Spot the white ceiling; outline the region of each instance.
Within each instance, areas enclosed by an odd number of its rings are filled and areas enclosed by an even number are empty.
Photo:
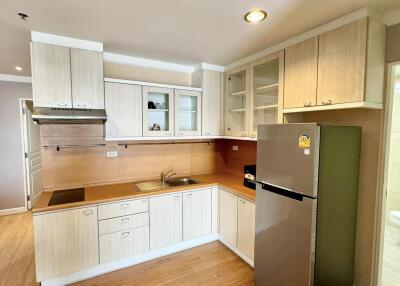
[[[400,8],[400,0],[271,0],[267,1],[255,0],[145,0],[18,0],[2,0],[0,12],[0,73],[30,75],[29,46],[30,30],[95,41],[104,42],[104,51],[189,65],[205,62],[220,65],[226,65],[254,53],[348,13],[369,5],[383,13]],[[258,24],[249,24],[243,21],[243,15],[250,9],[256,7],[267,10],[268,19]],[[17,18],[17,12],[24,12],[30,16],[26,22]],[[20,65],[25,69],[20,73],[15,71],[14,65]]]

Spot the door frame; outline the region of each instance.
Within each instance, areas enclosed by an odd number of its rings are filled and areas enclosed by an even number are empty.
[[[382,116],[383,128],[381,132],[381,148],[380,152],[379,175],[377,202],[376,230],[373,258],[373,274],[372,285],[381,286],[384,239],[386,211],[387,188],[388,168],[391,133],[392,121],[393,101],[394,95],[395,67],[400,65],[400,61],[389,63],[387,66],[386,74],[387,73],[384,111]]]
[[[21,127],[22,151],[22,157],[24,177],[24,186],[25,200],[24,198],[25,211],[32,209],[32,200],[30,187],[29,168],[29,158],[26,158],[25,155],[28,151],[28,140],[26,120],[27,113],[25,111],[27,107],[26,102],[29,101],[33,102],[33,99],[27,98],[20,98],[19,101],[20,123]]]

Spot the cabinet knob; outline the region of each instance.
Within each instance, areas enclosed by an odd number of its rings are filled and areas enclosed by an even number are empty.
[[[93,214],[93,210],[84,210],[83,213],[85,216],[88,216]]]
[[[59,104],[56,104],[60,107],[66,107],[68,105],[66,103],[64,104],[57,103]]]
[[[78,107],[86,107],[88,105],[84,104],[77,104]]]
[[[332,103],[331,99],[330,99],[326,101],[322,101],[320,102],[324,105],[331,105]]]
[[[190,198],[194,195],[192,193],[186,193],[186,197]]]
[[[311,106],[311,102],[307,102],[309,103],[303,103],[303,106],[306,107],[310,107]]]
[[[130,204],[129,206],[129,203],[122,203],[120,206],[121,209],[124,209],[129,208]]]
[[[129,222],[130,219],[128,218],[122,218],[121,221],[122,224],[124,224],[128,222]]]
[[[130,233],[129,231],[125,231],[127,232],[122,232],[121,234],[122,238],[126,238],[129,237]]]

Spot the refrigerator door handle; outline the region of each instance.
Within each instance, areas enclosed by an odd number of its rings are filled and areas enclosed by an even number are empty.
[[[305,198],[313,199],[317,199],[317,197],[310,196],[300,192],[287,188],[275,185],[267,182],[261,181],[257,182],[260,183],[262,187],[262,189],[283,196],[296,200],[301,201]]]

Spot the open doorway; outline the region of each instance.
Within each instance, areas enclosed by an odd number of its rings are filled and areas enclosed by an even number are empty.
[[[23,146],[24,174],[26,195],[26,206],[29,210],[34,206],[42,190],[42,171],[41,160],[40,137],[40,132],[39,125],[35,123],[32,119],[33,104],[32,100],[26,99],[21,99],[20,103],[21,105],[21,118],[22,132]]]
[[[378,285],[383,286],[400,286],[400,62],[389,65],[389,72],[387,105],[387,109],[385,119],[386,132],[385,139],[385,159],[383,177],[383,186],[385,191],[383,196],[381,228],[379,271],[379,280]]]

